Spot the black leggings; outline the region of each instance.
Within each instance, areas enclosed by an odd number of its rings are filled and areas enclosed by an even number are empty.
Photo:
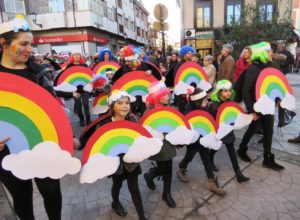
[[[9,154],[8,148],[0,152],[0,181],[3,183],[10,193],[13,199],[13,203],[15,211],[18,217],[22,220],[34,220],[33,203],[33,189],[32,180],[22,180],[16,177],[9,171],[4,170],[1,164],[4,157]],[[60,187],[60,181],[58,180],[48,178],[42,179],[35,178],[36,185],[44,200],[44,204],[46,212],[48,216],[49,220],[61,220],[62,198]]]
[[[172,159],[165,161],[156,161],[157,166],[154,171],[156,177],[157,176],[162,176],[163,178],[163,182],[164,184],[163,189],[163,193],[166,194],[171,192],[172,173]]]
[[[214,178],[213,169],[212,171],[212,166],[209,153],[209,149],[202,146],[202,145],[195,143],[186,147],[186,152],[184,157],[179,164],[179,167],[183,169],[186,169],[188,165],[193,159],[193,158],[197,152],[199,153],[205,169],[206,174],[208,178]]]
[[[77,111],[78,116],[81,121],[84,120],[84,117],[82,109],[82,104],[84,109],[85,119],[86,121],[90,121],[90,117],[89,102],[89,93],[85,92],[84,91],[81,95],[81,97],[77,99],[75,98],[74,97],[75,103],[75,107]]]
[[[233,169],[235,170],[239,170],[239,166],[236,154],[234,147],[234,143],[229,143],[231,144],[225,144],[228,154],[232,164]],[[215,153],[218,151],[214,150],[211,149],[210,152],[210,156],[212,161],[213,161]]]
[[[129,191],[133,202],[139,217],[141,220],[144,216],[144,212],[143,205],[142,201],[138,184],[138,175],[133,174],[129,174],[126,178]],[[122,186],[123,179],[123,175],[113,175],[112,177],[113,183],[111,191],[113,202],[118,203],[119,203],[119,198],[120,190]]]
[[[264,152],[265,154],[269,154],[271,153],[272,139],[273,135],[274,117],[273,115],[260,115],[260,116],[259,120],[253,121],[252,122],[249,126],[242,139],[240,146],[241,149],[246,151],[248,149],[247,145],[252,137],[254,136],[260,127],[260,125],[263,131],[263,142]]]

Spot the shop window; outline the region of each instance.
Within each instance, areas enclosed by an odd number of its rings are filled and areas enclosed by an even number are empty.
[[[271,21],[272,21],[274,12],[275,12],[275,8],[274,1],[272,0],[258,0],[259,14],[259,18],[262,22]]]
[[[207,28],[211,27],[211,1],[203,0],[199,0],[201,1],[197,1],[196,6],[196,20],[197,28]]]
[[[226,3],[226,24],[229,25],[233,23],[239,22],[241,17],[242,1],[243,0],[227,0]]]
[[[64,0],[49,0],[49,9],[50,13],[63,12],[65,11],[64,6]]]
[[[22,0],[4,0],[5,7],[5,11],[9,13],[16,13],[25,14],[25,10],[24,1]],[[13,19],[15,16],[14,14]]]

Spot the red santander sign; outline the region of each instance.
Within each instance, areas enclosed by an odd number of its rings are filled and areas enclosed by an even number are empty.
[[[78,42],[84,41],[95,42],[105,44],[106,44],[110,41],[106,38],[104,38],[89,34],[82,34],[80,35],[72,35],[54,36],[48,36],[38,37],[34,37],[34,43],[37,44],[44,44],[59,43]]]

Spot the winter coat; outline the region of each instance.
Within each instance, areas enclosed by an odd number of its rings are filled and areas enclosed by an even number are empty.
[[[235,69],[235,62],[232,56],[230,55],[226,56],[228,57],[223,58],[220,64],[219,69],[217,76],[217,81],[219,81],[225,79],[226,79],[232,82],[233,81],[233,77]]]
[[[208,79],[210,83],[211,84],[213,85],[215,81],[216,75],[216,69],[214,65],[213,64],[209,64],[211,65],[205,66],[203,68],[206,73],[207,73]]]
[[[166,78],[165,83],[167,87],[174,87],[174,81],[176,72],[174,71],[178,63],[178,61],[171,61],[169,66],[168,69],[168,73],[166,74]]]
[[[244,71],[250,67],[251,63],[249,63],[242,57],[238,60],[237,60],[235,69],[234,74],[234,82],[236,82],[239,77]]]

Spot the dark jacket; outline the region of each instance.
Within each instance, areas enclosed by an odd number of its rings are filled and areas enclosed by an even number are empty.
[[[285,51],[279,53],[286,55],[287,58],[286,59],[283,65],[281,65],[281,68],[284,74],[288,73],[290,70],[290,65],[293,65],[294,63],[294,57],[289,51],[285,50]]]
[[[175,75],[176,74],[175,69],[178,64],[178,61],[171,61],[169,67],[168,66],[168,71],[166,75],[166,78],[165,83],[167,87],[174,87],[174,83]]]
[[[133,71],[128,65],[123,65],[125,66],[121,66],[115,73],[112,79],[113,84],[115,82],[121,77],[127,73]],[[147,65],[145,63],[141,62],[141,64],[137,69],[137,71],[147,71],[149,69]]]
[[[245,77],[242,92],[242,96],[247,109],[248,113],[252,113],[255,112],[253,108],[254,105],[256,101],[256,82],[260,73],[263,69],[271,66],[271,63],[265,64],[256,61],[246,70]]]

